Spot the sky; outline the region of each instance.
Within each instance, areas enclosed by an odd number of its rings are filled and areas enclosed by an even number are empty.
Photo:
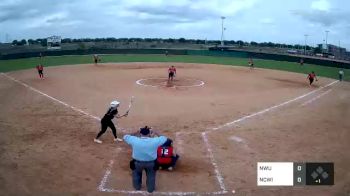
[[[0,0],[0,42],[16,39],[43,38],[54,35],[73,38],[90,38],[105,37],[128,38],[136,37],[141,38],[176,38],[221,40],[221,16],[225,16],[224,23],[225,30],[223,39],[263,42],[274,42],[290,44],[304,44],[306,38],[307,45],[314,46],[319,43],[323,43],[326,38],[326,31],[329,31],[327,42],[331,44],[343,46],[350,50],[350,0]]]

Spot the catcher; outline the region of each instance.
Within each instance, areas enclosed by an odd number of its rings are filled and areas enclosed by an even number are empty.
[[[158,147],[157,152],[157,164],[160,170],[161,169],[168,169],[166,170],[172,171],[175,166],[176,163],[179,158],[179,157],[178,153],[177,155],[174,148],[172,144],[174,142],[170,139],[167,139],[167,140],[163,145]]]
[[[112,120],[114,117],[119,118],[125,117],[128,116],[128,110],[124,115],[120,116],[118,113],[118,108],[120,104],[121,103],[116,100],[111,102],[110,106],[107,111],[103,118],[101,120],[101,130],[98,134],[94,140],[94,142],[101,144],[103,142],[98,138],[101,136],[105,133],[108,127],[110,127],[114,136],[114,141],[123,141],[123,140],[117,137],[116,129]]]

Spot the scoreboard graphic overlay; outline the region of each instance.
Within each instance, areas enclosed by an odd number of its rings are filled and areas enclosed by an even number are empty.
[[[328,162],[322,162],[318,163],[314,162],[257,162],[257,186],[294,186],[317,185],[334,185],[334,163]]]

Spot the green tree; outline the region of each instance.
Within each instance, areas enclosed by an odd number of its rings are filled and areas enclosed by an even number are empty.
[[[170,38],[168,39],[166,39],[165,42],[172,43],[176,42],[175,41],[174,39]]]
[[[13,40],[12,45],[17,45],[18,43],[18,41],[17,40]]]
[[[322,53],[322,51],[321,47],[316,47],[314,50],[315,55],[317,53]]]
[[[249,43],[251,44],[250,45],[254,46],[258,46],[258,43],[253,41]]]
[[[28,44],[32,45],[37,43],[35,41],[35,40],[32,39],[28,39]]]
[[[245,43],[241,40],[238,40],[236,43],[241,46]]]
[[[180,38],[179,41],[179,43],[185,43],[186,41],[186,39],[184,38]]]
[[[61,42],[64,43],[71,43],[73,41],[69,38],[64,38],[64,40],[63,38]]]

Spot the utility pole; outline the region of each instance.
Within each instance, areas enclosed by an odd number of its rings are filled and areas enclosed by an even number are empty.
[[[221,46],[224,46],[224,39],[223,41],[224,37],[224,19],[227,17],[221,16],[222,22],[222,28],[221,41]]]
[[[339,55],[339,59],[341,59],[343,55],[341,53],[340,40],[338,40],[338,47]]]
[[[307,42],[306,44],[307,40],[307,37],[310,35],[305,34],[305,36],[304,34],[305,38],[304,51],[304,55],[306,55],[306,50]]]
[[[326,43],[326,50],[328,54],[328,36],[329,30],[324,31],[326,32],[326,41],[325,39]]]

